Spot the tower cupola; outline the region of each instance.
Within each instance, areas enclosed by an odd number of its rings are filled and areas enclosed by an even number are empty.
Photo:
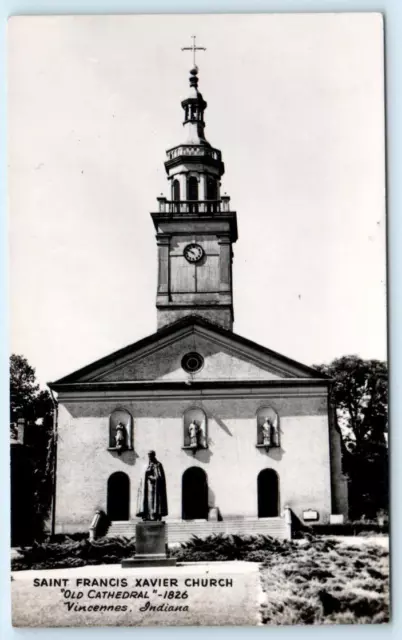
[[[204,113],[207,105],[198,89],[198,68],[194,67],[190,72],[190,89],[188,97],[184,99],[181,103],[184,113],[184,120],[183,124],[186,131],[186,143],[191,144],[197,144],[210,146],[205,138],[204,131],[205,126],[204,117]]]

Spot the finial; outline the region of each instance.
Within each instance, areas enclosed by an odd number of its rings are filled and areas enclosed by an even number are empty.
[[[202,47],[196,46],[196,35],[192,36],[191,37],[193,41],[193,42],[191,47],[182,47],[181,50],[184,51],[192,51],[193,55],[193,69],[189,72],[192,73],[195,69],[195,73],[194,75],[198,72],[198,68],[196,64],[196,51],[200,51],[201,50],[206,51],[206,47]]]
[[[194,68],[190,70],[190,87],[194,87],[196,90],[198,86],[198,67],[194,67]]]

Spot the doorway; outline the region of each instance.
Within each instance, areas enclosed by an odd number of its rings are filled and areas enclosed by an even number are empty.
[[[183,472],[182,483],[182,520],[208,519],[208,487],[207,476],[204,470],[199,467],[192,467]]]
[[[278,474],[272,469],[263,469],[258,475],[257,481],[258,503],[258,518],[278,517],[279,513],[279,483]]]
[[[115,472],[109,477],[107,487],[107,514],[111,521],[118,521],[129,520],[130,514],[130,483],[128,475],[123,472]]]

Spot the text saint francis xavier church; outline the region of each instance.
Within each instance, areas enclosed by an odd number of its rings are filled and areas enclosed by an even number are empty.
[[[182,104],[184,119],[182,142],[167,151],[166,170],[171,198],[158,197],[158,210],[151,213],[156,232],[158,259],[156,306],[157,332],[50,384],[58,395],[56,475],[53,520],[55,533],[88,531],[96,511],[105,511],[111,522],[107,535],[132,535],[135,531],[138,490],[149,450],[155,450],[164,467],[167,485],[169,542],[187,539],[192,534],[204,535],[211,532],[264,533],[281,537],[288,537],[291,512],[302,521],[330,522],[334,515],[347,517],[347,487],[341,464],[340,435],[329,399],[330,380],[314,370],[233,333],[233,290],[232,273],[233,245],[238,240],[236,212],[231,210],[229,197],[220,193],[224,168],[221,151],[213,147],[205,138],[205,112],[207,104],[198,89],[198,71],[196,66],[190,71],[190,88]]]

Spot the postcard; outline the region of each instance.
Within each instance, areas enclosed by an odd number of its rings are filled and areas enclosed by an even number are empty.
[[[317,14],[19,16],[10,19],[8,34],[8,121],[11,330],[10,378],[11,520],[11,580],[13,625],[19,627],[369,624],[389,622],[388,465],[388,387],[386,313],[386,236],[383,18],[379,13]]]

